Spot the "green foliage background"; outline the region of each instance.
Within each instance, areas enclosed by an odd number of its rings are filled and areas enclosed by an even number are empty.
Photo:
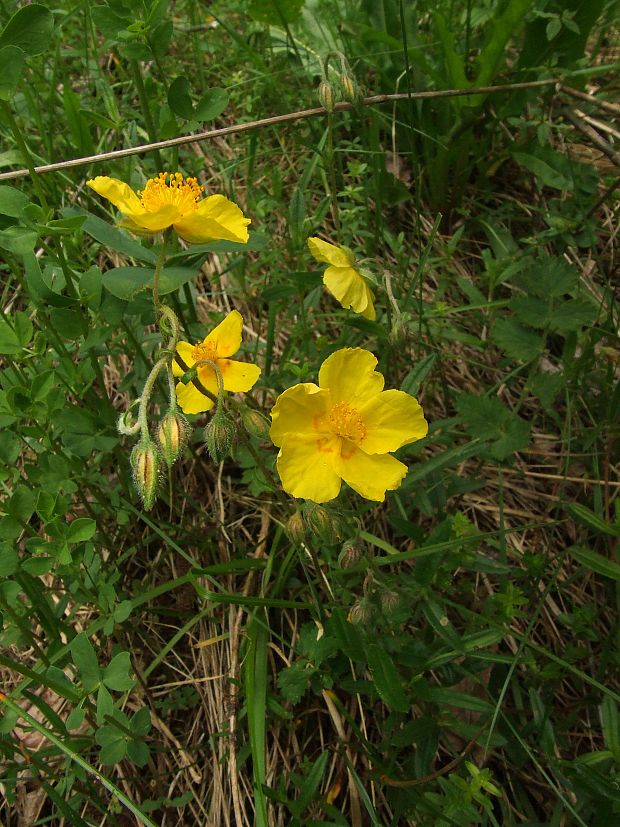
[[[1,617],[0,820],[8,824],[359,825],[608,825],[617,822],[620,750],[617,605],[620,578],[617,432],[620,410],[617,269],[617,2],[332,0],[254,0],[243,2],[112,0],[98,5],[66,0],[53,4],[0,2],[0,172],[29,171],[0,182],[0,609]],[[323,359],[339,347],[360,346],[376,354],[387,385],[418,396],[431,423],[428,437],[397,452],[411,468],[402,486],[380,506],[347,491],[323,510],[291,500],[273,481],[274,448],[264,434],[241,435],[227,460],[216,465],[203,449],[207,416],[192,418],[193,436],[152,511],[144,513],[131,482],[130,440],[118,435],[117,419],[140,392],[161,344],[150,293],[156,242],[129,236],[84,181],[109,174],[138,189],[160,169],[180,170],[239,203],[252,221],[250,243],[172,249],[159,291],[181,319],[184,336],[196,342],[234,306],[245,316],[244,358],[262,365],[262,378],[251,395],[230,405],[240,430],[243,409],[268,412],[278,394],[297,382],[314,381]],[[219,135],[209,140],[34,173],[35,167],[315,107],[321,79],[338,101],[352,79],[357,95],[410,93],[413,97]],[[345,312],[325,292],[305,239],[317,234],[355,250],[376,282],[376,322]],[[546,84],[509,91],[420,98],[414,93],[535,81]],[[164,383],[153,396],[154,413],[165,411]]]

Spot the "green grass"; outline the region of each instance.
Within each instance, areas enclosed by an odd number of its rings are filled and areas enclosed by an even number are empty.
[[[0,173],[29,168],[29,175],[0,180],[0,714],[0,823],[43,825],[199,824],[268,825],[610,825],[618,819],[620,746],[617,624],[620,521],[617,442],[620,407],[616,230],[618,209],[614,92],[617,3],[419,3],[355,0],[145,3],[128,0],[95,6],[87,3],[28,4],[0,3]],[[158,294],[179,320],[181,338],[197,343],[234,308],[245,318],[240,358],[263,369],[252,392],[226,397],[225,410],[237,433],[216,463],[204,444],[213,413],[190,416],[190,443],[159,483],[154,507],[146,512],[134,486],[130,456],[138,435],[117,419],[134,405],[171,335],[158,326],[151,287],[161,238],[139,237],[115,226],[118,213],[84,184],[95,175],[111,175],[138,189],[161,169],[178,170],[235,201],[252,220],[249,245],[218,241],[204,249],[170,239]],[[430,425],[428,436],[396,452],[410,471],[380,505],[344,487],[338,498],[318,508],[283,491],[265,421],[246,428],[248,413],[268,415],[280,393],[299,382],[315,382],[324,359],[344,346],[372,350],[387,384],[419,398]],[[343,308],[322,288],[322,266],[307,252],[310,235],[350,247],[373,285],[377,317],[373,322]],[[218,135],[209,140],[34,174],[32,167],[315,108],[321,80],[336,101],[355,89],[350,109]],[[589,102],[553,85],[422,99],[418,92],[553,80],[593,93]],[[159,373],[146,409],[150,430],[168,410],[166,373]],[[411,98],[363,106],[359,96],[412,94]]]

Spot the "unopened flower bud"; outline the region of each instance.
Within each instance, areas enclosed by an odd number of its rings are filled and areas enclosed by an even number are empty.
[[[222,462],[228,455],[234,439],[236,431],[235,425],[228,415],[221,410],[216,410],[216,412],[205,430],[205,440],[208,452],[212,459],[216,462]]]
[[[242,422],[245,429],[250,435],[262,440],[268,439],[269,435],[270,425],[267,419],[259,411],[247,408],[245,408],[241,415]]]
[[[380,599],[381,608],[385,614],[392,614],[398,606],[400,602],[400,598],[397,592],[390,590],[386,590],[381,594]]]
[[[350,610],[347,616],[347,621],[355,625],[361,625],[367,623],[371,617],[371,609],[366,601],[357,601]]]
[[[169,467],[173,465],[182,453],[188,440],[189,434],[189,425],[186,418],[178,411],[170,410],[163,418],[159,424],[157,431],[157,437],[163,458]]]
[[[340,82],[344,99],[352,104],[356,104],[360,101],[362,96],[359,87],[354,78],[347,74],[340,75]]]
[[[332,544],[337,541],[339,534],[339,521],[336,516],[327,509],[319,505],[313,504],[305,513],[305,517],[306,523],[311,532],[328,544]]]
[[[338,558],[339,566],[344,569],[354,566],[360,561],[363,555],[363,551],[359,544],[353,540],[349,540],[344,543]]]
[[[306,537],[306,526],[300,511],[295,511],[288,520],[285,527],[285,531],[291,542],[297,545],[301,545]]]
[[[155,502],[160,476],[160,456],[157,448],[151,440],[143,439],[132,449],[131,460],[134,482],[143,502],[144,510],[149,511]]]
[[[323,79],[319,85],[318,90],[318,98],[321,105],[328,113],[332,113],[334,110],[335,102],[332,84],[327,79]]]

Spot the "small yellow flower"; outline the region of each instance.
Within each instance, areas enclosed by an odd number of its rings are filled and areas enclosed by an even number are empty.
[[[388,453],[426,436],[428,428],[422,409],[415,398],[399,390],[383,391],[384,377],[375,370],[377,359],[373,354],[361,348],[345,348],[337,351],[325,360],[319,372],[319,384],[303,383],[293,386],[280,395],[272,411],[271,439],[280,449],[277,460],[277,467],[284,489],[293,496],[323,503],[339,495],[342,480],[363,497],[371,500],[384,501],[386,491],[398,488],[407,472],[407,467]]]
[[[202,342],[194,345],[184,341],[178,341],[176,351],[189,369],[202,360],[210,360],[216,364],[222,375],[224,390],[232,392],[248,392],[258,380],[261,370],[257,365],[236,361],[229,358],[241,347],[243,319],[239,311],[233,310],[221,323],[212,330]],[[176,388],[177,401],[185,414],[196,414],[213,408],[213,401],[202,393],[190,382],[189,384],[177,383]],[[215,371],[208,365],[200,365],[197,369],[198,378],[203,386],[217,397],[218,393],[218,383]],[[173,363],[173,371],[176,377],[182,375],[186,369],[178,364],[176,359]]]
[[[245,218],[240,208],[222,195],[214,195],[202,198],[203,187],[193,178],[184,179],[181,173],[162,172],[156,177],[148,180],[143,190],[136,193],[125,182],[105,176],[100,176],[88,181],[87,185],[116,206],[125,216],[119,225],[139,234],[156,233],[172,226],[180,237],[190,243],[204,243],[216,240],[225,240],[246,243],[248,239],[247,226],[252,222]]]
[[[355,259],[352,253],[345,247],[333,245],[316,237],[312,237],[307,239],[310,253],[319,261],[331,265],[324,271],[323,280],[326,288],[342,305],[346,309],[351,308],[354,312],[358,313],[371,320],[375,320],[374,296],[366,280],[355,267]]]

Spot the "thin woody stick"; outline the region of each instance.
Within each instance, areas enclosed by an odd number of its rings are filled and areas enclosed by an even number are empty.
[[[34,171],[39,174],[58,171],[73,167],[123,158],[139,154],[202,141],[226,135],[246,132],[258,128],[327,115],[326,110],[320,106],[235,125],[123,149],[43,165],[35,166]],[[515,91],[546,86],[558,85],[562,82],[558,78],[492,86],[474,87],[465,89],[436,90],[408,93],[382,94],[365,98],[356,105],[371,106],[393,101],[447,98]],[[20,169],[0,174],[0,181],[10,180],[30,175],[29,169]],[[342,102],[334,106],[334,112],[348,111],[354,108],[353,104]]]

